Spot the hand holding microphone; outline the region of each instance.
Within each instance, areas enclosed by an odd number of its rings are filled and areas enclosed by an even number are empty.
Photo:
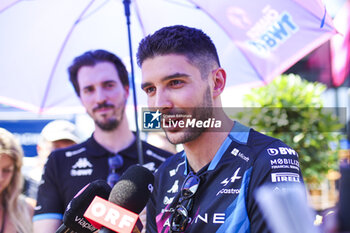
[[[126,170],[115,185],[112,190],[107,201],[97,197],[94,199],[86,211],[84,215],[97,229],[103,226],[99,232],[102,233],[107,233],[116,232],[123,233],[140,232],[142,227],[135,225],[138,219],[138,214],[143,210],[147,203],[153,189],[154,177],[152,173],[148,169],[138,165],[133,165]]]

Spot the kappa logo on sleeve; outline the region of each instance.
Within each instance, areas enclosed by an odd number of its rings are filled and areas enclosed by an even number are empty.
[[[298,157],[298,155],[296,151],[288,147],[280,147],[276,148],[268,148],[267,151],[269,155],[274,156],[281,154],[282,155],[294,155]]]

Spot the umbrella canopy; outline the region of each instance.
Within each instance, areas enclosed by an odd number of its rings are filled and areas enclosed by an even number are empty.
[[[104,0],[46,0],[18,1],[5,0],[0,7],[0,102],[35,112],[46,113],[71,113],[84,111],[68,79],[67,68],[75,56],[92,49],[107,49],[121,57],[128,66],[129,63],[129,46],[124,8],[122,1]],[[131,5],[131,43],[135,52],[139,41],[143,36],[167,25],[181,24],[200,28],[211,37],[217,46],[222,65],[228,72],[228,86],[265,84],[292,65],[299,59],[318,46],[326,41],[335,33],[330,20],[319,0],[265,0],[257,1],[253,4],[243,0],[194,1],[178,0],[134,0]],[[139,104],[145,105],[145,96],[139,88],[141,79],[139,69],[134,69]]]

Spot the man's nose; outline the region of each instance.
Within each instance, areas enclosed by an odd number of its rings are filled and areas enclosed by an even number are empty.
[[[171,109],[173,106],[173,102],[172,102],[170,94],[166,91],[158,91],[156,94],[154,101],[153,106],[154,107],[162,109]]]
[[[102,103],[106,101],[107,100],[107,96],[104,90],[100,88],[98,88],[95,93],[96,102],[98,103]]]

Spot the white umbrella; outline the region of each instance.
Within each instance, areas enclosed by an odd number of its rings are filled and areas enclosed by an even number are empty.
[[[0,102],[5,104],[40,113],[49,114],[82,112],[83,110],[68,80],[67,69],[74,57],[92,49],[107,49],[121,57],[128,66],[129,63],[129,44],[123,2],[115,0],[35,0],[21,1],[7,0],[0,3]],[[180,0],[176,1],[154,0],[141,0],[131,2],[131,42],[135,54],[139,42],[143,36],[160,28],[167,25],[182,24],[200,28],[209,35],[217,46],[222,65],[227,71],[229,77],[227,85],[265,84],[271,80],[273,76],[286,69],[312,49],[329,39],[334,31],[327,16],[325,25],[320,28],[324,10],[319,0],[290,0],[286,1],[274,0],[263,0],[249,5],[249,10],[245,9],[247,1],[239,0],[232,0],[208,1],[194,1]],[[249,27],[253,27],[266,17],[264,10],[268,5],[281,15],[299,5],[300,11],[288,12],[293,18],[299,29],[305,29],[305,33],[291,32],[288,41],[294,41],[295,48],[288,58],[280,57],[273,53],[269,58],[255,58],[252,52],[244,51],[245,43],[241,36],[245,21]],[[139,69],[135,67],[135,81],[140,105],[145,105],[144,96],[139,87],[141,79]],[[253,64],[252,60],[257,60],[264,69],[270,69],[269,73],[260,73]],[[281,47],[294,47],[284,43],[287,39],[282,37]],[[315,37],[314,41],[306,40],[311,34]],[[215,13],[216,7],[221,5],[222,9]],[[305,20],[306,11],[311,11]],[[272,72],[274,65],[280,66]],[[305,43],[306,48],[298,48]],[[312,10],[304,8],[309,5]],[[245,16],[249,16],[247,22]],[[198,8],[196,4],[203,8]],[[284,4],[286,9],[282,9]]]

